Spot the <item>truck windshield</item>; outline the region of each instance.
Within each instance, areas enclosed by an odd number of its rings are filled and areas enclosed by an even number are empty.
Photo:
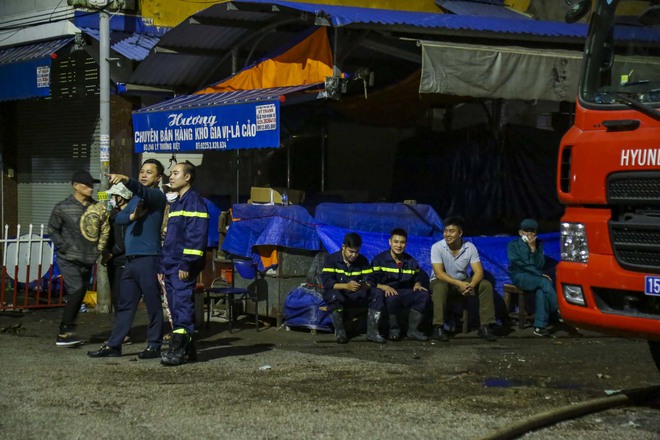
[[[584,103],[601,106],[611,106],[629,105],[631,101],[655,107],[660,106],[660,0],[597,0],[596,8],[591,21],[590,32],[586,47],[584,64],[580,87],[580,98]]]

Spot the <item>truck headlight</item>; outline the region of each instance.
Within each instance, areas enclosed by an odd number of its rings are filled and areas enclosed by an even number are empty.
[[[561,257],[562,261],[573,262],[588,263],[589,253],[585,226],[581,223],[574,223],[562,222],[560,229],[561,242],[560,245]]]
[[[572,304],[584,306],[586,305],[586,303],[582,287],[577,285],[562,284],[562,293],[564,297],[567,302]]]

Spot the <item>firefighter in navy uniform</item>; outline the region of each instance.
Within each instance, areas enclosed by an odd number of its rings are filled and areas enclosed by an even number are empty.
[[[198,275],[203,270],[205,263],[205,251],[207,243],[209,216],[205,201],[190,187],[195,177],[195,166],[188,161],[176,165],[172,170],[169,179],[170,190],[178,193],[178,198],[171,204],[163,247],[163,253],[158,277],[164,281],[167,298],[172,318],[173,330],[169,350],[161,355],[161,363],[165,365],[179,365],[186,361],[196,361],[196,354],[194,344],[194,292]]]
[[[372,262],[373,275],[376,285],[374,290],[383,292],[385,306],[389,315],[389,339],[395,341],[400,340],[400,329],[397,317],[399,310],[404,307],[410,308],[409,321],[407,332],[407,337],[421,341],[429,340],[418,328],[430,303],[430,298],[427,289],[422,286],[419,266],[416,260],[410,255],[404,252],[407,242],[407,232],[400,228],[396,228],[391,231],[389,242],[390,248],[375,256]]]
[[[348,233],[344,238],[341,250],[328,256],[322,269],[321,278],[324,289],[323,297],[331,314],[332,323],[335,328],[336,342],[342,344],[348,341],[343,319],[344,308],[350,306],[368,306],[367,339],[378,344],[387,342],[379,333],[378,327],[381,314],[384,307],[383,292],[371,288],[376,285],[372,278],[373,273],[367,259],[359,253],[362,242],[361,237],[355,233]]]

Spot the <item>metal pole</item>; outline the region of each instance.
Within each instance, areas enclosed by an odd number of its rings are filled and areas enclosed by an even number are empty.
[[[295,137],[292,136],[292,142],[291,142],[286,146],[287,154],[286,153],[287,161],[287,173],[286,177],[287,183],[287,190],[291,189],[291,148],[295,141]]]
[[[326,157],[327,137],[327,133],[324,125],[321,130],[321,193],[325,192]]]
[[[236,198],[236,202],[234,203],[238,204],[239,203],[240,191],[240,149],[236,149]]]
[[[104,174],[110,173],[110,67],[109,63],[110,53],[110,15],[104,10],[99,11],[99,32],[100,36],[99,53],[99,84],[100,98],[99,121],[100,143],[100,159],[101,181],[99,190],[103,192],[108,189],[108,184]],[[109,313],[110,309],[110,290],[106,268],[98,263],[97,268],[97,303],[96,312]]]

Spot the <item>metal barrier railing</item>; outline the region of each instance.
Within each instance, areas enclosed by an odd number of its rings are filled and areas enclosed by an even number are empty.
[[[9,238],[9,226],[5,224],[3,237],[0,241],[0,245],[2,249],[2,274],[0,278],[0,309],[16,309],[54,307],[63,306],[64,289],[61,275],[55,275],[53,246],[49,238],[44,236],[44,224],[40,225],[39,234],[33,234],[33,224],[29,225],[27,235],[21,236],[21,224],[16,227],[16,237]]]

